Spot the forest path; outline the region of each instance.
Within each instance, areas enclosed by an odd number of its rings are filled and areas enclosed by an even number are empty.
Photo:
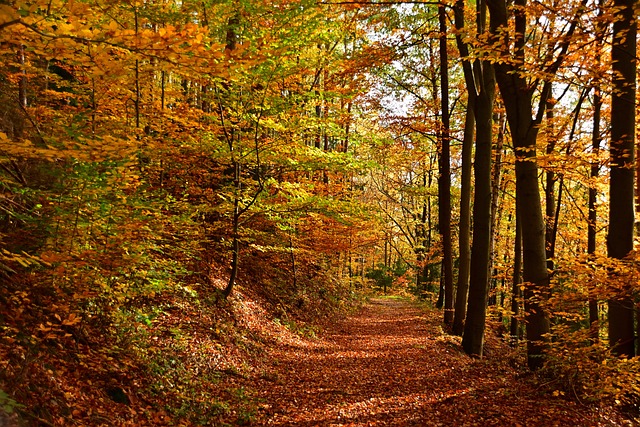
[[[609,421],[606,415],[562,399],[541,395],[527,382],[517,378],[517,371],[499,360],[469,358],[461,352],[456,338],[442,334],[439,315],[407,301],[388,299],[374,299],[355,315],[327,326],[319,338],[279,345],[270,353],[272,371],[263,374],[258,385],[261,410],[253,425],[282,426],[573,426],[617,425],[613,420]]]

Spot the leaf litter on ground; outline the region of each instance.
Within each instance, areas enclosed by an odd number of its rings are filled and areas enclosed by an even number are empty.
[[[314,339],[283,340],[269,349],[266,364],[268,371],[257,380],[257,401],[261,402],[253,424],[271,426],[574,426],[604,426],[633,425],[612,408],[585,405],[541,390],[509,352],[509,347],[497,338],[489,338],[490,356],[472,359],[463,353],[458,338],[443,334],[440,313],[410,301],[378,298],[372,300],[355,315],[325,324],[319,337]]]

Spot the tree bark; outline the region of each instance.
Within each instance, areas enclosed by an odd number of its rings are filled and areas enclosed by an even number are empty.
[[[512,283],[511,312],[510,335],[513,342],[517,342],[520,337],[520,327],[518,318],[520,314],[520,303],[519,301],[522,295],[521,289],[522,277],[522,228],[516,212],[516,230],[514,248],[514,259]]]
[[[225,132],[233,169],[233,176],[234,194],[232,220],[232,245],[231,252],[232,258],[230,268],[230,276],[226,286],[222,293],[226,299],[232,292],[237,278],[239,267],[240,246],[239,237],[239,225],[241,213],[240,205],[240,200],[242,187],[241,174],[241,166],[239,161],[235,152],[235,134],[234,129],[227,133],[224,123],[224,112],[221,104],[220,107],[220,115]],[[235,16],[229,19],[227,30],[225,52],[235,51],[237,39],[236,28],[239,23],[239,18]]]
[[[451,233],[451,199],[450,144],[449,82],[448,65],[447,40],[446,10],[444,5],[439,5],[438,10],[440,33],[439,41],[440,71],[441,112],[442,124],[440,133],[441,141],[439,153],[439,177],[438,181],[439,199],[439,219],[443,250],[444,311],[444,321],[445,325],[452,325],[454,316],[453,303],[454,292],[453,283],[453,263]]]
[[[470,104],[474,109],[476,133],[476,147],[474,168],[475,176],[473,215],[474,220],[473,231],[473,240],[471,249],[468,306],[464,323],[462,345],[466,354],[482,355],[483,350],[488,290],[491,235],[491,173],[493,126],[492,119],[496,85],[493,63],[483,60],[469,61],[469,47],[458,34],[456,39],[463,61],[463,68]],[[479,35],[485,32],[486,12],[486,3],[480,0],[476,6],[476,31]],[[464,27],[464,0],[457,0],[455,4],[455,24],[459,34]]]
[[[516,150],[516,197],[517,215],[522,218],[523,263],[523,280],[525,284],[524,294],[525,302],[525,319],[527,327],[527,342],[528,364],[531,369],[536,369],[541,367],[544,361],[543,356],[546,345],[546,339],[544,335],[548,333],[550,329],[549,317],[542,304],[548,297],[550,290],[549,275],[547,269],[545,241],[544,237],[545,229],[538,186],[538,168],[535,159],[535,136],[530,134],[527,138],[527,133],[537,133],[537,131],[520,133],[514,142]],[[523,128],[523,119],[519,121],[515,128]],[[531,129],[527,124],[526,128]]]
[[[25,108],[28,106],[27,89],[26,65],[25,50],[25,45],[20,44],[17,54],[17,58],[21,68],[20,71],[20,76],[18,82],[18,98],[21,108]]]
[[[599,77],[596,77],[593,89],[593,107],[592,150],[593,158],[591,162],[590,175],[592,182],[588,194],[588,233],[587,252],[590,257],[595,257],[597,245],[597,191],[595,183],[600,171],[600,162],[599,158],[601,139],[600,130],[601,114],[603,101],[600,86],[601,83]],[[598,300],[593,289],[590,288],[588,305],[589,311],[590,336],[593,343],[599,341],[599,323]],[[602,46],[601,42],[603,38],[604,25],[600,24],[596,34],[598,42],[597,47],[598,54],[602,53]],[[604,0],[600,0],[598,7],[598,17],[601,18],[604,12],[603,5]],[[598,55],[597,66],[601,65]]]
[[[491,278],[495,272],[495,263],[496,255],[495,246],[497,237],[497,218],[499,218],[502,205],[500,202],[501,188],[502,155],[504,146],[504,114],[500,112],[498,120],[499,129],[495,145],[492,151],[492,179],[491,202],[491,232],[490,248],[489,271],[494,273],[490,274],[488,278],[489,284],[489,305],[497,305],[498,301],[497,281]]]
[[[459,254],[458,277],[455,302],[454,321],[452,331],[453,334],[461,336],[463,332],[467,306],[469,285],[470,257],[471,250],[470,241],[471,219],[471,189],[472,155],[473,141],[475,134],[475,117],[474,113],[475,97],[469,97],[466,114],[462,150],[460,210],[459,231]]]
[[[492,64],[485,61],[482,65],[482,87],[476,101],[476,148],[474,168],[475,176],[475,185],[473,211],[473,239],[471,251],[469,295],[468,307],[462,341],[463,349],[467,354],[482,355],[483,349],[489,282],[491,234],[491,175],[493,128],[492,118],[495,93],[495,77]]]
[[[136,129],[140,128],[141,100],[140,77],[140,68],[139,59],[135,59],[135,64],[134,70],[135,76],[135,98],[134,102],[135,112],[135,125]],[[139,29],[138,8],[134,6],[134,20],[136,43],[139,35]]]
[[[554,228],[556,208],[555,189],[555,185],[557,180],[557,176],[553,169],[553,165],[550,165],[545,172],[545,237],[545,243],[547,262],[547,268],[553,271],[554,265]],[[547,133],[551,133],[553,130],[552,126],[554,115],[553,107],[555,103],[549,98],[546,108],[547,119],[549,123],[547,129]],[[556,139],[555,135],[548,135],[547,142],[546,151],[547,157],[554,153]]]
[[[613,258],[623,259],[633,250],[634,224],[634,163],[635,131],[636,54],[636,26],[634,15],[635,0],[614,0],[614,8],[618,9],[613,26],[612,62],[613,76],[613,89],[611,105],[610,187],[609,232],[607,238],[608,255]],[[609,343],[616,355],[626,357],[633,357],[635,353],[634,330],[634,304],[628,293],[623,291],[621,295],[608,299],[609,317]]]
[[[463,335],[464,326],[467,309],[470,275],[471,244],[470,240],[471,226],[471,184],[473,141],[475,134],[475,107],[477,95],[472,64],[469,58],[469,47],[463,40],[461,36],[465,26],[465,0],[456,0],[454,7],[454,21],[456,29],[456,41],[462,60],[463,70],[468,97],[462,152],[462,168],[460,210],[459,252],[460,256],[458,284],[456,296],[453,331],[454,335]],[[478,23],[482,17],[477,16]]]

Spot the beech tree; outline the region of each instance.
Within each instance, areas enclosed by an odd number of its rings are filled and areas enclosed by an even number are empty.
[[[459,34],[458,45],[463,61],[463,67],[468,95],[473,107],[476,126],[476,136],[474,170],[473,237],[471,252],[469,294],[468,306],[464,323],[463,347],[468,354],[482,355],[490,270],[491,222],[491,173],[493,137],[493,110],[496,85],[494,67],[490,60],[480,57],[472,62],[468,59],[470,55],[469,47]],[[487,3],[478,1],[476,15],[476,33],[481,37],[486,34],[486,25]],[[456,25],[459,32],[464,29],[464,2],[458,1],[456,5]],[[464,315],[462,308],[465,295],[459,295],[457,322],[458,326]]]
[[[507,8],[507,2],[502,0],[488,0],[491,32],[498,41],[497,47],[502,59],[495,64],[496,78],[505,107],[516,155],[516,192],[517,214],[521,219],[523,250],[523,278],[525,285],[525,315],[527,331],[528,365],[533,369],[540,368],[544,362],[545,337],[550,329],[549,316],[544,306],[544,300],[548,297],[550,289],[549,273],[547,267],[545,240],[545,225],[539,187],[536,143],[540,124],[544,117],[547,103],[551,94],[552,80],[565,59],[571,43],[571,39],[582,15],[587,0],[573,6],[572,11],[564,37],[555,43],[555,49],[550,49],[546,52],[558,52],[553,56],[545,58],[545,68],[541,70],[542,76],[531,83],[526,65],[527,33],[530,24],[526,0],[517,0],[513,10]],[[534,95],[540,79],[543,83],[537,98],[537,111],[533,110]],[[514,34],[508,32],[509,22],[513,22]]]
[[[599,157],[602,139],[601,130],[601,117],[603,100],[601,88],[602,84],[602,79],[601,75],[597,74],[593,78],[593,82],[592,86],[593,92],[593,126],[591,134],[591,145],[592,153],[594,157],[591,162],[590,171],[589,175],[593,180],[597,179],[600,174],[601,167]],[[588,200],[588,208],[587,253],[594,259],[597,247],[597,189],[593,182],[589,187]],[[598,301],[594,293],[592,287],[589,291],[589,322],[591,330],[591,339],[596,343],[599,338],[599,316]],[[601,65],[602,43],[605,32],[604,26],[601,21],[596,28],[595,34],[597,42],[596,47],[596,53],[598,56],[596,60],[596,66]],[[600,0],[598,7],[598,16],[601,20],[604,12],[603,7],[604,0]]]
[[[610,187],[609,231],[607,237],[608,256],[622,260],[629,255],[633,248],[634,226],[634,161],[636,121],[636,37],[637,25],[634,13],[637,2],[633,0],[615,0],[614,5],[616,12],[613,25],[613,41],[611,53],[613,76],[613,88],[611,104]],[[635,353],[634,318],[634,304],[629,289],[619,289],[617,295],[608,300],[609,315],[609,343],[615,353],[621,356],[633,357]]]
[[[444,323],[450,326],[453,322],[454,314],[453,261],[451,231],[451,208],[450,143],[451,136],[449,102],[449,71],[447,47],[447,17],[445,5],[438,5],[439,32],[440,30],[439,42],[441,114],[441,127],[439,131],[440,146],[439,151],[439,178],[438,182],[439,206],[439,228],[442,239],[443,255],[444,307]]]

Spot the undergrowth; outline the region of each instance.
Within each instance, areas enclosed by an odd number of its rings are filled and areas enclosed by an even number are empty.
[[[126,299],[114,305],[104,300],[76,302],[32,274],[6,282],[6,293],[0,298],[3,323],[0,339],[0,412],[20,425],[240,425],[250,423],[255,416],[258,404],[249,385],[244,384],[258,370],[266,347],[277,342],[279,335],[286,333],[313,338],[319,331],[313,320],[343,312],[352,305],[350,291],[343,291],[339,299],[328,300],[313,295],[319,290],[306,286],[307,300],[301,306],[294,294],[273,293],[270,300],[252,286],[243,286],[243,281],[229,300],[210,296],[216,294],[224,283],[214,277],[210,283],[181,281],[142,297]]]

